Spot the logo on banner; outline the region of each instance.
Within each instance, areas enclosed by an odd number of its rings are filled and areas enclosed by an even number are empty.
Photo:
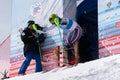
[[[41,3],[37,2],[36,2],[31,6],[30,11],[32,16],[35,17],[41,14],[42,10]]]
[[[119,27],[120,29],[120,21],[116,22],[116,27]]]

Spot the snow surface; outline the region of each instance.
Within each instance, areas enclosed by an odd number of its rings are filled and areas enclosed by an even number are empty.
[[[96,60],[84,63],[80,63],[76,66],[67,68],[68,67],[57,68],[45,73],[36,73],[23,76],[17,76],[13,78],[7,79],[5,80],[120,80],[120,54],[112,56],[104,58],[103,58]]]

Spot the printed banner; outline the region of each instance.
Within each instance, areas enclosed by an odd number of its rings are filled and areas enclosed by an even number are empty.
[[[120,38],[119,40],[120,36],[120,1],[118,0],[104,0],[106,1],[99,0],[98,3],[98,21],[99,29],[98,27],[99,31],[98,30],[99,34],[99,52],[100,58],[103,57],[104,57],[116,54],[120,54]]]

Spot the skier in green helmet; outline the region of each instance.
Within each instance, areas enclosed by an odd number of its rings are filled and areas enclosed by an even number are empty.
[[[61,18],[57,15],[55,14],[51,14],[49,18],[49,22],[53,25],[57,26],[59,30],[60,36],[61,34],[60,29],[64,30],[63,31],[63,37],[64,35],[63,39],[62,43],[63,41],[63,47],[69,48],[66,50],[69,50],[66,52],[70,55],[67,55],[68,59],[68,63],[70,64],[76,64],[80,61],[77,60],[79,60],[78,55],[79,54],[78,49],[78,41],[81,37],[82,35],[82,31],[81,27],[77,24],[77,22],[71,19],[67,18]],[[70,58],[71,60],[71,54],[70,56],[71,51],[68,49],[72,47],[73,47],[74,47],[73,52],[74,50],[74,55],[75,57],[74,58],[75,62],[73,63],[71,63]]]

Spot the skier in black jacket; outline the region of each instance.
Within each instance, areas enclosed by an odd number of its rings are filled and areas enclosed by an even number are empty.
[[[21,34],[21,40],[23,41],[24,45],[24,55],[26,59],[25,60],[20,68],[19,73],[18,71],[18,75],[24,75],[26,71],[26,70],[30,63],[32,59],[35,59],[36,63],[36,67],[35,72],[39,72],[42,71],[42,67],[40,55],[41,54],[39,50],[39,43],[42,43],[43,42],[45,38],[43,33],[39,35],[38,35],[34,29],[33,28],[33,24],[36,28],[36,29],[40,30],[44,29],[37,24],[35,24],[35,22],[31,20],[29,21],[28,22],[28,27],[24,29],[22,33]]]

